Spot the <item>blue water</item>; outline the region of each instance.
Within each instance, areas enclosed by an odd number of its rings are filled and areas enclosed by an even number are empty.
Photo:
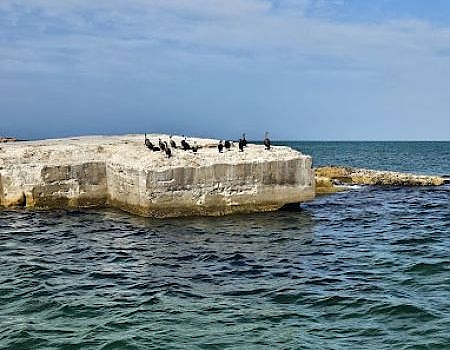
[[[428,188],[384,188],[372,187],[320,197],[295,211],[279,212],[217,218],[195,218],[160,220],[145,219],[112,210],[92,211],[54,211],[2,210],[0,216],[0,349],[408,349],[450,349],[450,190],[448,186]],[[289,144],[314,155],[316,164],[338,163],[377,168],[393,168],[398,162],[403,168],[393,170],[448,174],[448,156],[449,143],[388,143],[345,143],[302,143]],[[389,154],[407,154],[402,163],[396,158],[389,164]],[[331,149],[340,150],[339,156],[330,155]],[[386,156],[376,156],[381,148]]]
[[[336,165],[340,165],[358,167],[381,170],[386,170],[408,172],[432,175],[450,175],[450,142],[396,142],[394,141],[384,142],[294,142],[277,142],[274,144],[279,144],[288,145],[300,151],[313,157],[313,166]]]

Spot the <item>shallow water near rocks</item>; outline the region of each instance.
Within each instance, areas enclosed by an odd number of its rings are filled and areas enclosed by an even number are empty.
[[[258,349],[262,348],[287,349],[419,349],[450,348],[450,215],[449,186],[428,188],[387,188],[367,187],[323,197],[302,205],[299,210],[228,217],[151,220],[112,210],[80,211],[0,211],[0,349]],[[433,173],[445,173],[445,165]],[[413,153],[421,153],[419,146]],[[316,155],[317,162],[324,161]]]

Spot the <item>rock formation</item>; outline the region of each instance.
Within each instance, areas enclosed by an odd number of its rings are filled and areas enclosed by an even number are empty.
[[[220,215],[275,210],[286,204],[311,200],[315,196],[313,171],[311,167],[311,158],[287,147],[275,147],[266,152],[263,145],[248,145],[244,152],[238,152],[236,145],[230,151],[219,154],[216,148],[207,146],[217,145],[218,141],[209,139],[188,139],[189,143],[197,142],[199,149],[196,154],[178,149],[172,149],[173,158],[166,159],[163,152],[153,152],[145,147],[143,135],[126,135],[122,136],[95,136],[5,144],[0,147],[0,205],[5,207],[12,206],[24,206],[34,208],[72,208],[113,206],[135,214],[152,217],[172,217],[192,215]],[[158,139],[169,140],[169,135],[146,135],[156,144]],[[174,140],[179,144],[182,138],[174,136]]]
[[[335,186],[336,184],[361,185],[396,186],[437,186],[442,185],[446,182],[444,178],[437,176],[418,175],[398,172],[386,171],[381,171],[365,169],[337,166],[320,167],[315,169],[316,188],[317,194],[337,192],[340,188]]]

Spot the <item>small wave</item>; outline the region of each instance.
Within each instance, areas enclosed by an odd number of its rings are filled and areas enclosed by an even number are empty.
[[[415,263],[407,267],[405,271],[411,273],[418,273],[427,275],[432,274],[440,273],[444,272],[448,272],[450,266],[450,262],[448,261],[441,261],[437,263],[424,263],[426,262]]]
[[[369,309],[369,313],[375,315],[384,315],[390,317],[400,317],[398,318],[406,317],[415,319],[419,319],[423,321],[427,321],[440,318],[430,311],[418,306],[411,304],[406,303],[404,304],[392,304],[382,303],[384,304],[374,306]]]
[[[265,294],[270,291],[269,290],[265,288],[257,288],[253,289],[245,289],[228,291],[223,293],[224,295],[231,296],[249,296],[254,295]]]
[[[347,184],[336,184],[335,187],[336,188],[340,190],[352,190],[356,191],[357,190],[361,190],[367,187],[367,185],[348,184]]]

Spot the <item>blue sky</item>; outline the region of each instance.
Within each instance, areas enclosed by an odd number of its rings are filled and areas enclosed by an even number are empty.
[[[261,139],[267,129],[273,139],[310,140],[450,140],[450,1],[438,0],[140,0],[36,0],[32,1],[0,0],[0,134],[29,139],[88,134],[110,134],[162,132],[236,139],[245,131],[250,139]]]

